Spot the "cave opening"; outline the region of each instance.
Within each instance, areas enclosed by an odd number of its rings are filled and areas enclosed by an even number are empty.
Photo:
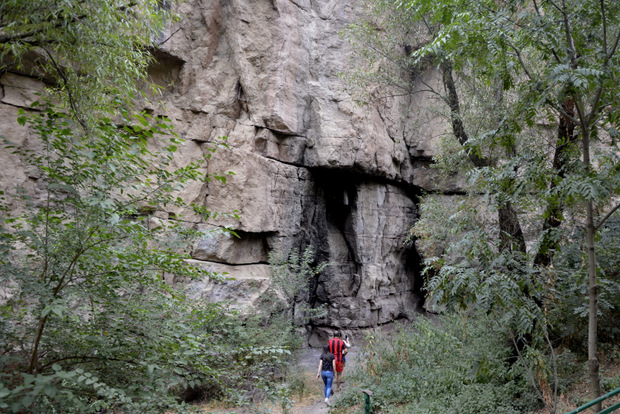
[[[312,204],[307,206],[303,225],[305,243],[315,246],[317,262],[332,263],[320,277],[312,281],[310,288],[312,307],[323,305],[334,307],[334,314],[324,320],[318,320],[310,324],[310,329],[332,327],[339,325],[334,318],[353,318],[352,310],[376,306],[373,298],[367,298],[369,286],[362,289],[365,275],[375,273],[377,267],[395,265],[369,262],[380,257],[382,246],[367,244],[374,234],[365,234],[369,231],[365,224],[378,226],[391,233],[402,224],[402,241],[398,241],[398,232],[389,234],[390,239],[395,236],[394,243],[403,243],[407,229],[418,217],[419,189],[408,184],[380,178],[352,170],[316,168],[311,170],[316,192]],[[389,247],[391,261],[400,256],[397,272],[394,277],[394,283],[400,286],[397,292],[390,293],[402,307],[400,312],[394,319],[412,319],[414,313],[423,312],[425,303],[422,259],[413,244]],[[363,200],[368,195],[388,198],[387,204],[372,207],[373,199]],[[369,217],[364,215],[376,209],[389,209]],[[395,219],[406,221],[389,223],[389,210]],[[399,205],[397,200],[403,197],[411,203]],[[375,192],[383,185],[387,186],[385,191]],[[342,305],[342,310],[335,310]],[[386,219],[389,224],[383,224]]]

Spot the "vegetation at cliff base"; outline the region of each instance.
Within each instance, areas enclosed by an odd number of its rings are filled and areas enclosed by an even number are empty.
[[[538,408],[537,396],[528,384],[526,370],[519,364],[515,364],[511,345],[506,339],[503,326],[494,319],[482,314],[468,315],[462,313],[442,317],[435,320],[420,317],[412,326],[401,325],[394,333],[386,334],[380,332],[368,333],[365,338],[364,366],[348,379],[349,385],[343,397],[338,402],[336,412],[352,412],[349,407],[356,404],[363,389],[371,389],[374,412],[421,414],[457,413],[514,414],[528,412]],[[547,359],[539,354],[538,366],[533,367],[541,379],[549,375]],[[575,368],[570,353],[561,357],[570,363],[564,368]]]
[[[201,204],[192,204],[183,199],[183,188],[194,181],[218,180],[225,183],[227,174],[207,174],[205,164],[217,149],[226,150],[225,141],[203,144],[195,161],[179,165],[176,153],[186,142],[178,137],[165,114],[150,115],[134,109],[148,80],[147,69],[167,20],[173,17],[161,1],[3,1],[0,5],[0,71],[26,75],[44,81],[48,87],[29,108],[21,108],[17,124],[30,129],[28,145],[14,143],[11,136],[3,136],[2,151],[11,151],[26,166],[32,187],[1,185],[0,195],[0,411],[8,413],[75,413],[96,412],[151,413],[195,411],[187,402],[202,398],[218,398],[243,404],[276,391],[272,379],[279,375],[292,344],[286,326],[242,315],[225,304],[200,302],[189,298],[183,286],[172,281],[223,277],[187,263],[194,239],[211,234],[195,230],[185,215],[206,219],[216,214]],[[212,231],[231,233],[227,228]]]
[[[446,177],[463,177],[464,193],[448,202],[439,192],[422,197],[421,218],[413,227],[408,242],[415,243],[425,260],[427,307],[448,313],[463,309],[482,311],[497,318],[506,327],[505,338],[513,344],[520,365],[529,366],[529,356],[542,354],[554,368],[546,386],[534,378],[528,381],[550,413],[560,411],[560,356],[566,349],[587,360],[591,398],[602,394],[599,366],[601,344],[617,344],[615,324],[620,309],[617,265],[611,257],[618,248],[615,232],[620,205],[619,88],[620,3],[613,1],[438,0],[433,2],[413,0],[399,1],[367,0],[362,18],[343,33],[353,46],[354,71],[345,74],[352,89],[361,92],[360,100],[371,101],[374,95],[385,96],[388,89],[394,95],[428,96],[432,103],[426,116],[442,118],[446,129],[433,166]]]

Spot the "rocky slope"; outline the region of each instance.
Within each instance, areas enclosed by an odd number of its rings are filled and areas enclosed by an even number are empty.
[[[189,140],[179,154],[179,165],[198,158],[216,137],[228,136],[229,150],[219,150],[206,169],[210,172],[234,171],[226,184],[214,181],[189,187],[182,196],[218,212],[240,211],[240,220],[219,217],[205,224],[184,211],[159,212],[160,219],[177,218],[205,229],[218,225],[232,226],[242,238],[217,237],[198,241],[192,254],[197,264],[218,271],[227,271],[235,280],[219,284],[208,280],[193,285],[195,296],[210,299],[231,299],[251,304],[257,301],[268,284],[268,255],[271,250],[315,247],[318,261],[331,263],[313,288],[314,302],[328,304],[329,314],[313,328],[313,340],[319,340],[325,330],[335,327],[351,329],[374,326],[414,314],[420,307],[419,258],[413,248],[402,246],[408,230],[417,217],[416,201],[422,190],[436,190],[429,163],[442,121],[421,115],[428,95],[387,98],[372,106],[357,107],[338,74],[349,68],[349,48],[338,33],[356,17],[356,3],[328,0],[186,0],[178,6],[182,18],[162,34],[156,64],[150,69],[152,79],[163,87],[162,105],[151,105],[149,111],[171,117],[180,136]],[[0,117],[4,135],[19,144],[28,145],[28,132],[15,122],[18,107],[26,107],[34,98],[32,93],[43,86],[35,80],[7,72],[0,77]],[[37,174],[19,166],[20,161],[4,150],[0,155],[2,164],[17,167],[0,170],[0,181],[24,186],[36,194]],[[425,75],[432,81],[432,72]]]

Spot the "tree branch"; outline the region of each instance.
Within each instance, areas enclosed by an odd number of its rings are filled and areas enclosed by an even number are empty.
[[[17,33],[12,35],[8,35],[0,36],[0,44],[6,43],[18,40],[22,40],[36,35],[41,33],[45,31],[45,27],[40,27],[40,28],[23,33]],[[123,12],[137,5],[137,1],[131,1],[125,5],[117,7],[117,11]],[[83,15],[74,16],[68,21],[72,22],[78,22],[88,17],[88,14],[81,14]],[[63,20],[52,25],[52,28],[58,29],[63,27],[66,20]],[[49,21],[38,22],[39,26],[45,23],[51,24],[54,20],[47,20]]]
[[[542,330],[545,338],[550,349],[551,353],[553,369],[554,377],[554,397],[553,414],[557,410],[558,402],[558,395],[559,379],[557,367],[557,356],[554,348],[550,340],[545,324],[543,324]]]
[[[548,0],[549,3],[561,13],[562,13],[562,9],[553,1],[552,0]]]
[[[606,56],[606,61],[608,61],[612,58],[616,51],[618,47],[618,45],[620,41],[620,31],[619,31],[611,51],[610,51],[609,55]]]
[[[604,56],[607,56],[607,34],[606,19],[604,3],[604,0],[600,0],[601,13],[603,30],[603,42]]]
[[[572,123],[577,124],[579,123],[577,119],[572,115],[568,113],[562,108],[557,106],[554,102],[547,98],[545,101],[546,104],[550,106],[552,110],[555,110],[560,114],[566,117],[566,119],[571,121]]]
[[[571,33],[570,26],[568,19],[568,15],[566,12],[566,7],[565,0],[562,0],[562,8],[561,12],[563,16],[563,21],[565,32],[567,39],[566,39],[570,49],[571,53],[571,67],[576,70],[577,67],[577,54],[573,38]]]
[[[38,363],[38,351],[47,319],[48,319],[49,313],[48,314],[39,319],[37,330],[33,344],[33,349],[31,355],[28,373],[33,374]],[[73,257],[69,265],[60,278],[56,287],[53,292],[52,298],[56,298],[63,286],[65,280],[72,272],[79,258],[85,251],[84,249],[80,249]],[[87,242],[92,237],[93,233],[91,233],[85,241]]]
[[[620,209],[620,204],[618,204],[609,211],[599,222],[595,227],[595,233],[618,209]]]
[[[158,43],[157,42],[157,46],[161,46],[162,45],[172,38],[175,34],[181,30],[181,27],[179,27],[179,28],[164,40]]]
[[[426,82],[422,80],[420,80],[420,83],[429,89],[425,90],[420,90],[432,93],[435,95],[436,95],[447,103],[448,103],[447,99],[440,93],[437,91],[431,86]]]
[[[513,49],[517,56],[520,64],[525,73],[530,80],[534,79],[533,78],[526,66],[519,51],[509,40],[505,39],[510,47]]]
[[[606,21],[604,5],[604,0],[600,0],[601,4],[601,10],[603,26],[603,50],[605,58],[602,66],[605,70],[609,62],[615,53],[617,49],[618,45],[620,41],[620,30],[616,38],[614,44],[608,55],[607,52],[606,27]],[[591,112],[587,116],[587,120],[589,126],[593,122],[594,117],[598,110],[598,103],[601,97],[603,88],[603,84],[600,84],[596,92],[594,100],[593,100]]]
[[[81,117],[79,112],[76,106],[71,87],[62,69],[58,64],[50,52],[46,48],[42,48],[46,53],[51,61],[54,67],[61,77],[62,81],[68,92],[69,102],[72,109],[76,118],[84,130],[84,131],[88,131],[88,127]]]
[[[586,135],[587,134],[589,129],[588,126],[589,126],[588,119],[585,114],[584,109],[584,107],[579,96],[574,95],[575,107],[577,111],[579,124],[582,130],[582,137]],[[589,164],[588,167],[589,169]]]
[[[533,373],[531,369],[527,364],[523,356],[515,339],[515,334],[508,327],[508,331],[510,338],[517,353],[518,357],[524,368],[527,376],[531,383],[538,397],[546,406],[547,404],[540,389],[538,384],[535,379]]]

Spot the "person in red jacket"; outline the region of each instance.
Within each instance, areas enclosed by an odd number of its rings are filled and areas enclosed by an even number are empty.
[[[345,365],[346,361],[345,356],[348,352],[347,348],[351,347],[349,343],[342,339],[342,335],[341,331],[336,331],[333,338],[329,340],[328,345],[330,353],[334,355],[336,367],[336,371],[335,374],[336,378],[337,391],[340,392],[340,387]]]

